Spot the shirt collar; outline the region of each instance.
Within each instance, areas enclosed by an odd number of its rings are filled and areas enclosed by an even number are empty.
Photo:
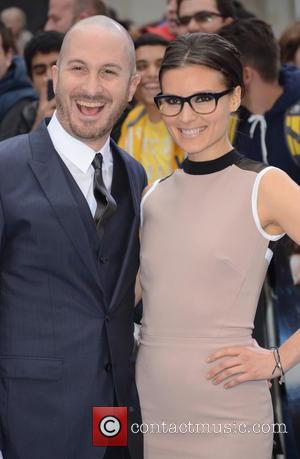
[[[96,153],[101,153],[103,157],[103,167],[108,168],[113,162],[110,146],[110,139],[109,137],[103,147],[97,152],[96,152],[91,148],[68,133],[62,126],[57,117],[55,111],[47,127],[50,137],[55,148],[59,155],[65,158],[73,164],[84,173],[86,173],[94,158]]]

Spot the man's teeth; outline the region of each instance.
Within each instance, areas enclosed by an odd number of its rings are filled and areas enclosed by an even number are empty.
[[[180,129],[183,135],[187,136],[191,136],[192,137],[197,135],[201,132],[205,130],[205,127],[200,127],[202,128],[186,129]]]
[[[99,102],[93,102],[77,101],[78,105],[90,108],[98,108],[104,106],[104,104]]]

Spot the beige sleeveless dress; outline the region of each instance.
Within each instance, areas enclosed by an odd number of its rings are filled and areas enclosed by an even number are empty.
[[[270,459],[273,439],[272,429],[273,413],[267,381],[251,381],[226,390],[222,385],[214,385],[205,377],[212,364],[205,363],[208,354],[224,345],[251,345],[253,322],[260,292],[271,256],[270,242],[278,239],[283,235],[269,236],[261,227],[257,212],[257,198],[260,179],[270,168],[249,160],[234,150],[216,160],[193,164],[186,159],[184,170],[177,170],[173,175],[153,185],[144,198],[142,206],[141,255],[141,279],[144,309],[141,332],[141,340],[137,360],[136,378],[142,408],[145,459]]]

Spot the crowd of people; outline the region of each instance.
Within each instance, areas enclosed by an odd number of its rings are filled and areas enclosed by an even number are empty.
[[[50,0],[46,23],[34,34],[26,28],[26,14],[14,6],[0,11],[0,141],[0,201],[1,283],[0,292],[0,446],[4,459],[66,459],[137,459],[250,458],[271,459],[273,435],[198,436],[192,435],[129,435],[128,446],[94,448],[91,439],[91,406],[129,406],[129,423],[157,424],[163,420],[177,424],[186,419],[210,423],[235,419],[250,426],[256,422],[272,424],[273,414],[267,381],[278,377],[282,383],[285,372],[300,362],[299,330],[277,349],[267,350],[253,343],[252,330],[260,292],[277,240],[290,238],[292,279],[299,285],[300,216],[298,209],[300,174],[300,21],[288,26],[278,41],[271,26],[236,0],[166,0],[164,18],[138,26],[133,21],[120,18],[107,0]],[[134,316],[143,315],[136,369],[136,384],[132,375],[136,357],[133,347]]]

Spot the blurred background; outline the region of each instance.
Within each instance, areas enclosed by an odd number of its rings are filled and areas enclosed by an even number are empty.
[[[286,26],[297,18],[300,18],[300,0],[242,0],[242,2],[248,10],[252,11],[259,17],[271,23],[277,36],[279,36]],[[109,5],[116,10],[119,17],[123,20],[130,20],[139,25],[148,22],[155,21],[162,17],[165,9],[165,0],[109,0]],[[0,5],[0,11],[11,6],[16,6],[20,7],[27,13],[28,25],[28,29],[34,32],[41,28],[47,17],[48,0],[40,0],[36,2],[28,0],[1,0]]]

